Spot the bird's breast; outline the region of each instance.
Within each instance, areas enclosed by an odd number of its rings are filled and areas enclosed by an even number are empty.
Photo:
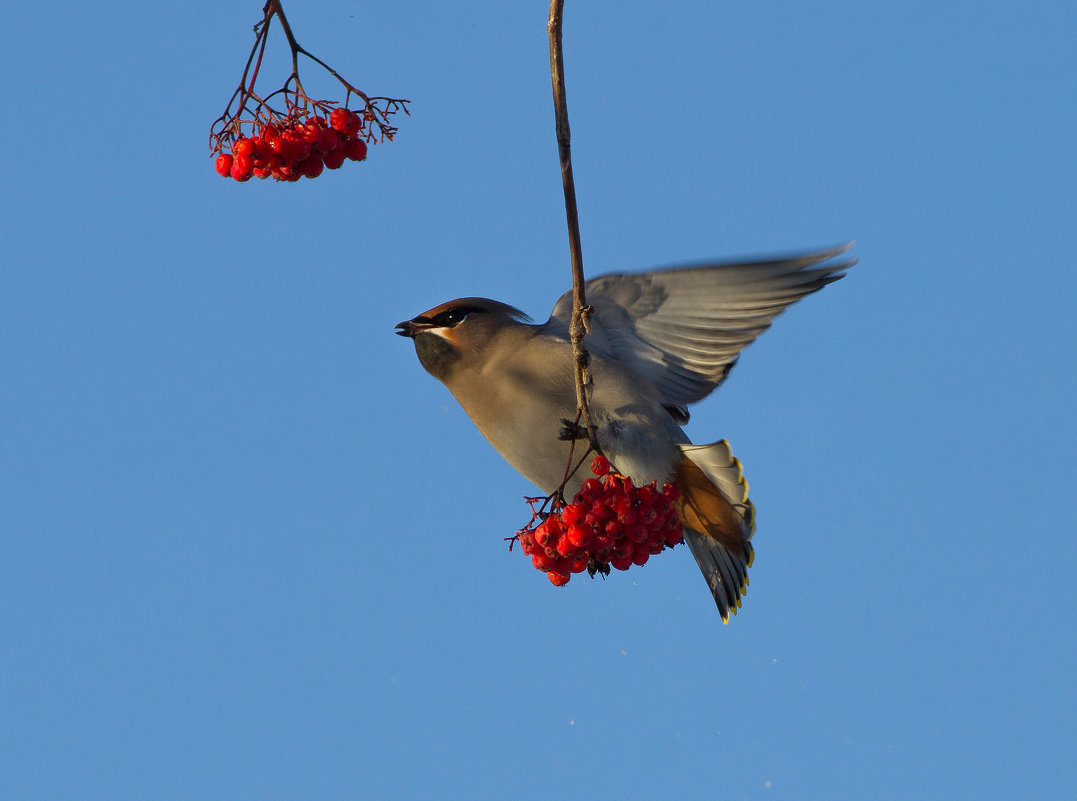
[[[573,418],[575,413],[575,397],[570,375],[541,376],[509,366],[494,375],[476,375],[462,381],[452,390],[464,410],[487,440],[514,468],[546,492],[551,492],[560,485],[569,453],[569,443],[559,440],[559,432],[564,418]]]

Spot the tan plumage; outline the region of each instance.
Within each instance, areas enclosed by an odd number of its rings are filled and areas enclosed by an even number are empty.
[[[682,497],[678,500],[677,509],[684,524],[710,537],[738,557],[745,557],[748,544],[742,534],[740,513],[722,494],[712,481],[689,458],[685,457],[675,466],[673,478],[682,491]]]
[[[706,396],[726,378],[741,350],[769,326],[774,317],[797,300],[838,279],[856,260],[838,258],[848,247],[774,260],[707,265],[646,273],[605,275],[586,282],[587,300],[594,310],[585,344],[591,354],[593,389],[589,404],[601,446],[614,465],[638,482],[674,480],[683,490],[679,506],[687,540],[724,620],[739,607],[753,555],[754,512],[740,466],[725,440],[702,446],[692,445],[679,425],[688,419],[687,406]],[[570,445],[557,437],[562,421],[576,416],[568,328],[572,293],[564,294],[546,324],[534,325],[516,308],[484,298],[464,298],[443,303],[399,325],[397,333],[413,338],[420,363],[449,389],[488,441],[520,472],[549,494],[561,483]]]

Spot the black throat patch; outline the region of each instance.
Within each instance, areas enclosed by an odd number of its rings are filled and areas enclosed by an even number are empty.
[[[441,336],[428,332],[423,332],[416,335],[413,340],[418,358],[422,366],[432,375],[444,384],[461,356],[459,350]]]

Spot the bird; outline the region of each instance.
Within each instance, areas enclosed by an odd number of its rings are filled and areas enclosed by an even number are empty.
[[[591,278],[584,283],[590,326],[583,343],[589,354],[590,383],[588,403],[598,445],[618,471],[638,484],[672,482],[681,490],[677,503],[686,541],[708,585],[723,622],[741,606],[754,553],[755,514],[741,466],[727,440],[693,445],[682,427],[690,418],[688,406],[705,398],[726,380],[742,352],[791,304],[841,278],[858,260],[847,255],[853,242],[837,247],[764,259],[691,265],[636,273],[613,273]],[[574,435],[564,430],[577,414],[570,329],[574,298],[570,289],[557,300],[548,321],[538,324],[515,306],[480,296],[447,301],[395,326],[397,334],[412,339],[420,365],[449,390],[485,438],[515,469],[549,495],[563,483]],[[566,497],[577,490],[584,477],[578,475],[563,489]]]

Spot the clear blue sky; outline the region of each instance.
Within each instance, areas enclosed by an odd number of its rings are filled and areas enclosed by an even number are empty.
[[[414,115],[364,163],[296,185],[225,182],[213,172],[205,138],[240,75],[262,2],[74,5],[45,0],[0,10],[7,106],[0,202],[0,799],[107,799],[754,799],[1065,798],[1077,796],[1075,659],[1074,358],[1077,293],[1077,7],[1071,2],[567,2],[565,45],[585,266],[589,274],[856,242],[861,263],[845,279],[795,307],[746,352],[725,387],[695,409],[689,433],[701,442],[727,436],[744,464],[758,510],[757,557],[742,614],[723,627],[691,556],[681,548],[629,573],[555,589],[501,540],[524,522],[527,485],[482,439],[446,391],[423,371],[393,324],[452,296],[487,294],[544,318],[570,279],[548,74],[545,3],[287,2],[298,40],[370,92],[411,98]]]

